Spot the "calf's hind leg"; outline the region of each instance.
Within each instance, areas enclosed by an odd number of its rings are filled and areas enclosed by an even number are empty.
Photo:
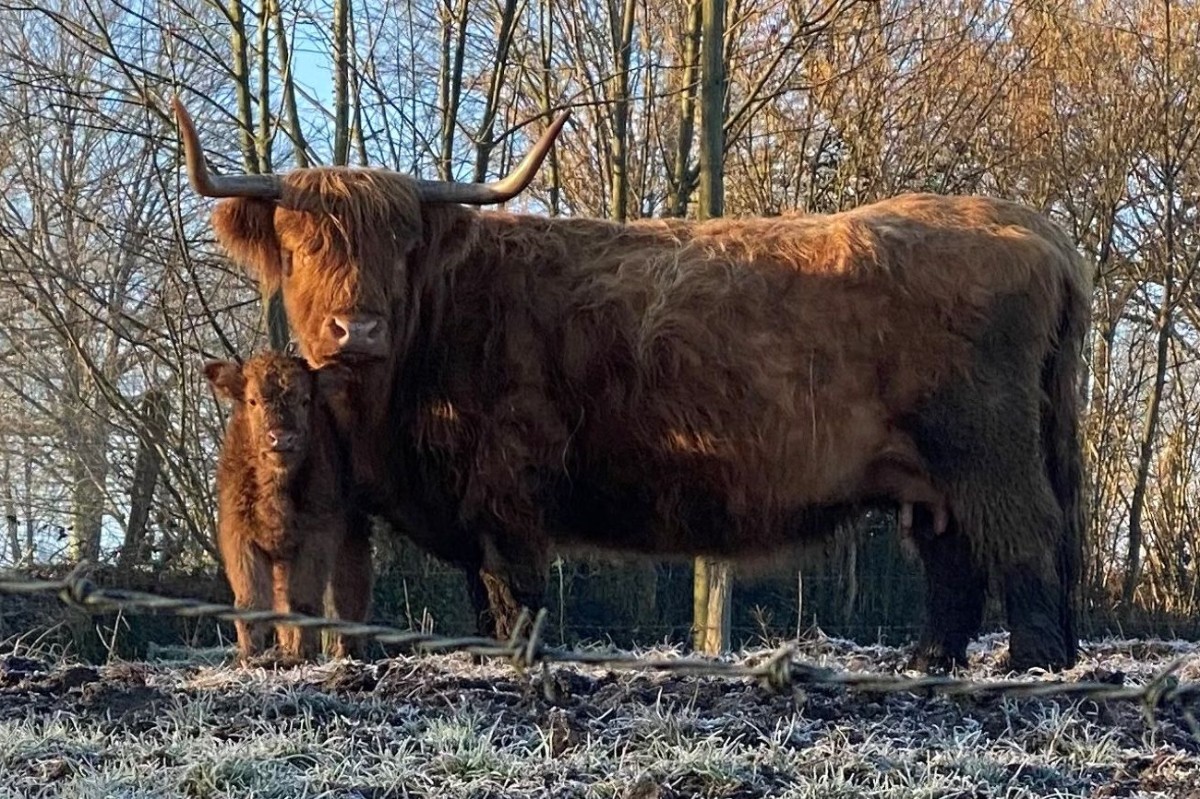
[[[336,553],[331,547],[303,547],[293,559],[275,562],[274,567],[274,606],[276,611],[283,613],[297,613],[312,616],[322,616],[323,598]],[[315,658],[320,649],[320,632],[316,629],[281,624],[276,628],[282,652],[287,657],[306,660]]]
[[[269,562],[262,550],[246,539],[234,536],[220,535],[218,542],[225,574],[234,595],[235,608],[246,610],[268,610],[271,606],[271,570]],[[263,652],[268,629],[264,624],[253,624],[237,619],[235,623],[239,659],[245,660]]]

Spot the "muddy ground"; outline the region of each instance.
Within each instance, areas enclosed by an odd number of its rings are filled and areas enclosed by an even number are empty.
[[[781,695],[749,681],[565,667],[521,672],[506,663],[475,664],[466,656],[413,656],[369,663],[337,662],[283,669],[249,668],[198,662],[137,662],[95,667],[55,663],[17,652],[0,657],[0,796],[129,797],[631,797],[1173,797],[1200,799],[1200,741],[1192,735],[1185,707],[1162,708],[1150,724],[1135,704],[863,694],[827,686]],[[1200,680],[1200,648],[1184,643],[1113,641],[1086,646],[1084,661],[1065,677],[1141,685],[1179,655],[1188,658],[1177,674],[1181,680]],[[894,673],[902,667],[905,651],[820,639],[803,644],[799,654],[810,662],[845,670]],[[977,647],[969,677],[993,680],[1005,643],[998,636]]]

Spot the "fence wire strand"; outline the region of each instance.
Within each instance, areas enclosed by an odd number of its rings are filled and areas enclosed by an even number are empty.
[[[1194,714],[1200,704],[1200,682],[1179,680],[1175,673],[1195,655],[1178,657],[1143,686],[1128,686],[1096,681],[1066,682],[1060,679],[983,681],[947,676],[912,676],[844,672],[797,661],[794,646],[785,645],[757,664],[691,657],[647,657],[634,654],[582,651],[546,645],[541,639],[548,613],[543,609],[534,617],[524,610],[508,642],[478,636],[448,637],[403,630],[394,627],[269,610],[252,610],[186,598],[167,597],[147,592],[101,587],[86,577],[87,563],[82,563],[60,580],[38,580],[0,575],[0,594],[36,595],[55,594],[63,603],[87,610],[106,609],[267,624],[285,624],[429,652],[460,652],[486,658],[507,660],[521,670],[553,664],[572,664],[617,670],[667,672],[675,675],[754,679],[772,690],[784,692],[819,686],[840,687],[864,692],[1020,699],[1054,698],[1140,704],[1149,722],[1162,709],[1174,708],[1181,712],[1193,735],[1200,741],[1200,727]]]

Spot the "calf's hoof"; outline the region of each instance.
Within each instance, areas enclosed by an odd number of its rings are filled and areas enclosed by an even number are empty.
[[[291,668],[301,664],[303,659],[294,654],[281,649],[277,646],[269,649],[246,660],[244,664],[248,667],[271,669],[282,669]]]

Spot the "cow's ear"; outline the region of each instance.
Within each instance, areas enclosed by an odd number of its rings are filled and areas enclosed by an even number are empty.
[[[245,380],[242,371],[241,365],[234,361],[210,361],[205,364],[203,372],[219,398],[234,402],[241,402],[244,396]]]
[[[275,206],[273,202],[257,199],[233,198],[221,201],[214,210],[212,222],[218,240],[232,259],[260,280],[270,294],[278,287],[281,277],[281,250],[274,224]]]
[[[427,205],[422,209],[423,229],[421,239],[409,254],[409,258],[437,264],[443,269],[452,269],[462,263],[473,249],[478,238],[477,219],[473,211],[460,206],[446,205]]]

